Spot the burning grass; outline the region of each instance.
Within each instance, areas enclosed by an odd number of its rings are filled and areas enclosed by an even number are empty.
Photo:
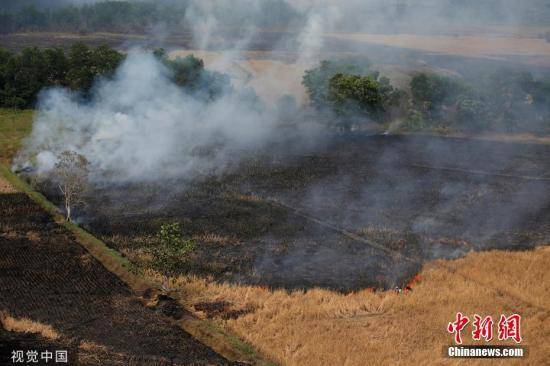
[[[548,168],[547,145],[499,143],[484,141],[409,136],[405,137],[346,137],[307,155],[271,155],[267,152],[238,164],[224,175],[171,185],[186,187],[170,193],[170,201],[165,198],[166,187],[161,182],[151,185],[131,184],[95,190],[89,200],[83,224],[113,247],[144,268],[163,269],[153,266],[152,250],[156,245],[155,236],[161,225],[176,222],[180,224],[183,236],[196,242],[196,249],[187,255],[175,273],[198,275],[239,284],[260,285],[291,290],[321,287],[349,292],[367,288],[405,288],[426,261],[441,258],[458,258],[474,250],[507,249],[527,249],[550,241],[547,198],[550,193],[547,181],[538,179]],[[431,169],[429,163],[454,169]],[[163,208],[151,209],[152,204]]]
[[[532,251],[518,252],[495,251],[471,254],[459,260],[432,262],[422,270],[420,280],[413,284],[412,291],[401,292],[365,290],[346,294],[320,289],[288,292],[281,290],[271,291],[264,287],[217,284],[197,277],[183,276],[176,278],[166,278],[152,271],[145,273],[151,278],[169,283],[180,294],[187,308],[196,310],[195,304],[225,304],[226,309],[234,311],[245,309],[254,309],[236,318],[228,318],[224,312],[217,312],[214,317],[221,325],[233,331],[284,365],[318,365],[322,364],[343,365],[385,364],[432,364],[442,360],[441,348],[452,343],[444,327],[458,311],[470,314],[482,312],[497,317],[502,313],[517,312],[523,316],[525,343],[529,348],[529,356],[522,364],[544,364],[549,350],[545,342],[545,336],[550,330],[548,318],[550,291],[547,285],[550,281],[545,265],[550,259],[550,247],[543,247]],[[465,344],[471,343],[470,335],[466,335]],[[485,360],[471,364],[486,364]]]
[[[281,290],[271,291],[264,287],[217,284],[201,278],[189,276],[166,278],[152,271],[145,272],[149,278],[169,283],[175,291],[180,293],[189,309],[196,309],[195,304],[214,303],[225,303],[228,310],[255,309],[235,318],[229,318],[219,311],[214,317],[220,325],[231,330],[283,365],[316,365],[323,364],[354,365],[377,364],[422,364],[443,362],[441,348],[452,343],[452,339],[445,328],[459,310],[466,314],[483,313],[497,318],[502,313],[517,312],[523,316],[525,344],[529,347],[529,356],[521,364],[544,364],[548,353],[545,336],[550,330],[548,319],[550,289],[547,285],[550,281],[546,265],[550,259],[550,247],[543,247],[531,251],[519,252],[495,251],[471,254],[459,260],[433,262],[424,267],[417,282],[412,285],[412,290],[403,292],[366,290],[345,294],[322,289],[289,292]],[[472,343],[470,335],[466,334],[465,344]],[[485,365],[486,361],[470,363]],[[493,340],[490,344],[503,344]]]

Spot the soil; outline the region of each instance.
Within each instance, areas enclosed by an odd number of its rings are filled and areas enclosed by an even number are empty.
[[[43,348],[52,347],[69,349],[70,357],[83,365],[228,365],[228,361],[195,339],[175,324],[173,320],[159,311],[145,307],[141,300],[123,283],[106,269],[77,244],[71,234],[57,224],[23,193],[0,193],[0,309],[16,319],[25,318],[51,326],[62,336],[54,342],[36,336],[10,332],[0,329],[0,344],[6,342],[33,342]],[[180,314],[181,310],[165,304],[163,308]]]

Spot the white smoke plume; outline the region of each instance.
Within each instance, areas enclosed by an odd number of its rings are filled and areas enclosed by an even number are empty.
[[[197,100],[170,81],[168,71],[160,61],[150,54],[139,50],[133,50],[128,56],[117,72],[113,80],[105,80],[98,83],[91,102],[84,103],[66,89],[50,89],[41,95],[40,110],[36,118],[31,136],[16,161],[19,166],[29,164],[36,155],[34,163],[39,171],[46,172],[54,166],[57,155],[66,150],[72,150],[85,156],[98,171],[115,175],[109,178],[129,180],[158,179],[160,173],[163,177],[174,175],[185,177],[198,169],[202,171],[209,171],[221,168],[231,157],[225,155],[236,149],[253,147],[266,138],[273,127],[274,119],[272,115],[253,106],[236,91],[227,91],[221,98],[209,103]],[[200,150],[208,150],[208,154],[202,154]]]

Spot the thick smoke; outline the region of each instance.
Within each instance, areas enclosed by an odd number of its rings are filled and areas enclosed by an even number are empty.
[[[250,148],[265,140],[274,123],[273,115],[254,107],[246,97],[233,90],[227,90],[219,99],[207,103],[187,94],[170,81],[168,69],[152,55],[136,49],[130,53],[117,72],[113,80],[98,81],[91,102],[83,102],[75,95],[64,89],[53,89],[44,92],[40,99],[40,111],[34,123],[34,128],[25,148],[17,160],[17,164],[28,164],[35,155],[38,171],[46,172],[54,166],[57,155],[66,150],[72,150],[85,156],[96,170],[110,175],[109,179],[150,180],[177,175],[183,177],[199,170],[207,172],[220,168],[230,159],[228,149]]]
[[[211,173],[223,169],[231,158],[226,155],[244,148],[250,150],[262,145],[273,135],[279,113],[269,109],[252,95],[238,89],[226,90],[222,97],[212,102],[204,102],[186,94],[169,80],[168,72],[160,62],[144,51],[132,50],[112,80],[100,80],[96,83],[91,101],[83,101],[67,90],[55,89],[44,91],[39,98],[39,111],[30,138],[15,162],[15,169],[30,166],[45,174],[53,168],[60,153],[69,150],[82,154],[91,162],[96,179],[123,180],[147,180],[173,176],[194,178],[199,171]],[[200,49],[224,46],[223,55],[213,67],[222,72],[232,67],[257,34],[256,19],[265,15],[265,8],[255,1],[240,0],[215,2],[189,1],[185,22],[190,25],[196,46]],[[299,52],[298,61],[312,65],[318,61],[323,42],[322,31],[331,27],[338,14],[336,6],[305,8],[309,18],[297,33]],[[274,84],[280,76],[266,69],[260,86],[256,85],[261,96],[262,89]],[[238,26],[240,30],[236,41],[222,36],[229,28]],[[287,45],[276,43],[270,47],[273,52]]]

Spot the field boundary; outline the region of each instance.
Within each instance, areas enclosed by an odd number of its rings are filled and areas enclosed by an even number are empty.
[[[146,293],[153,294],[162,294],[162,285],[139,276],[139,271],[129,260],[125,258],[117,251],[108,247],[105,243],[77,225],[67,221],[56,206],[40,193],[36,191],[28,184],[7,168],[4,164],[0,163],[0,176],[7,180],[14,188],[25,194],[51,216],[56,224],[61,226],[73,234],[76,242],[86,250],[110,272],[131,288],[138,296],[142,296]],[[228,331],[219,327],[213,322],[192,317],[188,317],[174,322],[199,341],[231,361],[236,361],[265,366],[275,365],[257,352],[253,346]],[[170,295],[182,303],[180,296],[172,293]]]

